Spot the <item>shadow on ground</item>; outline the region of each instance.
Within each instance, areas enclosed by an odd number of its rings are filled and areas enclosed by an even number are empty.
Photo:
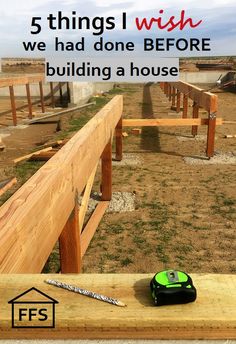
[[[160,152],[160,145],[159,132],[158,127],[144,127],[142,128],[141,141],[141,149],[147,150],[149,151]],[[142,119],[149,118],[155,118],[154,116],[152,100],[151,95],[151,90],[150,90],[152,83],[148,83],[144,85],[143,92],[142,114]]]

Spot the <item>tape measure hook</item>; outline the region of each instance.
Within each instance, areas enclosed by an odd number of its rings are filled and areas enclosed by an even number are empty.
[[[166,272],[168,280],[170,283],[178,282],[179,280],[177,271],[171,270],[172,271],[168,271]]]

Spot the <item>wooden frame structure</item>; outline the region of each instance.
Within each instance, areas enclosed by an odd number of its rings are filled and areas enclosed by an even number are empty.
[[[123,107],[123,96],[116,96],[101,110],[75,135],[64,145],[58,153],[54,156],[27,181],[0,209],[0,273],[37,273],[41,272],[55,244],[59,238],[61,265],[61,272],[66,273],[80,272],[81,260],[106,209],[111,198],[112,187],[111,183],[112,163],[112,151],[111,146],[115,130],[119,131]],[[102,199],[84,228],[84,220],[92,185],[100,157],[102,169]],[[78,196],[83,193],[83,199],[79,209]]]
[[[183,97],[183,111],[182,118],[168,119],[123,119],[118,135],[122,137],[122,126],[127,127],[136,126],[140,127],[147,126],[192,126],[192,134],[193,136],[197,135],[198,126],[203,125],[208,125],[206,154],[208,158],[211,158],[214,154],[215,129],[216,125],[222,125],[222,118],[216,118],[217,112],[217,103],[218,97],[215,95],[185,82],[179,81],[180,82],[164,83],[160,83],[161,88],[171,103],[172,107],[176,112],[180,112],[181,108],[181,100]],[[190,98],[193,102],[192,113],[192,118],[188,118],[188,103]],[[205,109],[208,113],[208,118],[199,118],[199,109],[201,108]],[[122,148],[118,142],[117,147],[118,154],[121,154]]]
[[[206,154],[208,158],[212,157],[214,155],[215,133],[215,127],[222,124],[222,119],[217,120],[218,102],[218,97],[215,95],[200,88],[185,82],[180,81],[176,82],[167,83],[169,82],[161,83],[160,85],[167,98],[171,101],[172,109],[176,109],[176,112],[180,112],[181,108],[181,101],[182,99],[183,106],[182,119],[187,119],[188,115],[188,108],[189,100],[192,100],[192,120],[199,119],[199,109],[202,108],[207,111],[209,117],[201,121],[197,124],[194,122],[191,125],[191,121],[188,121],[192,127],[192,135],[196,137],[198,130],[198,125],[207,125],[208,126],[207,137],[207,141]]]
[[[25,85],[26,89],[26,93],[28,105],[28,112],[29,110],[28,118],[31,119],[33,118],[32,103],[30,88],[30,84],[34,84],[38,83],[39,87],[40,99],[41,108],[43,113],[45,113],[45,106],[43,85],[44,79],[44,75],[27,75],[29,76],[15,77],[10,77],[0,78],[0,88],[9,87],[9,92],[11,104],[11,108],[13,124],[15,127],[17,124],[17,120],[16,103],[14,90],[14,86],[18,86]],[[55,92],[54,87],[52,82],[50,82],[50,95],[52,107],[55,107]],[[62,99],[62,85],[60,82],[59,87],[60,95],[60,99]],[[69,88],[67,83],[67,91],[69,95]]]

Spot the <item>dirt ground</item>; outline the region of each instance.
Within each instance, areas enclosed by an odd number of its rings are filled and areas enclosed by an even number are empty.
[[[140,164],[135,166],[120,166],[116,164],[113,168],[113,191],[130,192],[136,193],[135,211],[126,213],[105,215],[83,259],[83,272],[132,272],[155,272],[164,268],[172,268],[185,270],[191,272],[236,273],[236,247],[236,165],[187,165],[182,157],[191,156],[204,156],[206,141],[191,140],[191,128],[169,127],[151,128],[145,127],[139,135],[133,135],[129,128],[124,129],[130,135],[124,139],[124,154],[134,154],[140,160]],[[105,97],[107,102],[116,92],[124,95],[124,118],[179,118],[180,114],[171,111],[169,103],[157,84],[126,84]],[[17,144],[13,154],[8,150],[0,155],[0,177],[17,172],[11,162],[13,156],[25,154],[37,146],[44,136],[50,135],[49,140],[58,136],[53,125],[38,125],[34,128],[18,130],[14,135],[18,135]],[[224,134],[236,134],[236,124],[227,124],[217,127],[216,152],[236,152],[236,138],[225,139]],[[236,93],[216,91],[219,98],[219,116],[226,120],[236,121]],[[56,248],[50,258],[46,271],[59,271],[58,249]],[[81,112],[77,112],[65,125],[69,133],[76,129],[75,120],[81,122]],[[82,118],[91,118],[96,109],[82,111]],[[30,174],[40,166],[33,163],[26,163],[27,167],[31,166]],[[199,135],[206,135],[206,127],[199,128]],[[22,164],[20,173],[24,175],[25,169]],[[187,140],[181,141],[181,137]]]
[[[191,128],[158,127],[160,128],[143,128],[140,136],[134,136],[128,130],[129,135],[124,141],[124,152],[136,154],[142,163],[138,166],[113,167],[113,191],[121,191],[136,192],[136,209],[133,213],[113,214],[106,214],[93,239],[83,261],[83,272],[154,272],[166,268],[174,268],[194,272],[236,273],[236,247],[236,165],[187,165],[182,158],[186,156],[204,155],[206,145],[205,141],[180,141],[176,138],[191,134]],[[128,118],[151,118],[178,117],[169,111],[169,103],[157,85],[130,85],[130,90],[124,94],[124,116]],[[225,139],[224,134],[236,134],[236,124],[217,127],[216,151],[223,152],[236,152],[236,139]],[[219,92],[219,116],[227,120],[236,120],[236,94]],[[198,134],[206,134],[206,127],[202,127]]]

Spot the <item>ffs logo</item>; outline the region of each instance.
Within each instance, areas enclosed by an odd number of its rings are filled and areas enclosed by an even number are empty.
[[[42,292],[36,288],[32,287],[21,294],[12,299],[8,303],[12,305],[12,328],[55,328],[55,305],[59,302]]]

